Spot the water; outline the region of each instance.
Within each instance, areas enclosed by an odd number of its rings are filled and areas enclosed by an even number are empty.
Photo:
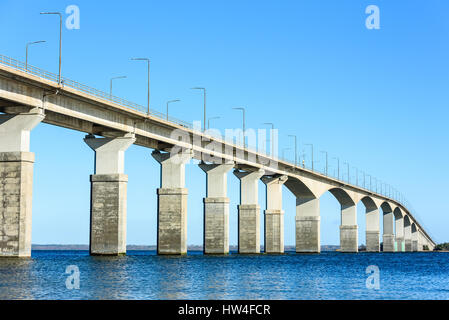
[[[33,251],[31,259],[0,259],[0,299],[449,299],[449,253],[374,253],[344,254],[336,252],[324,252],[318,255],[301,255],[293,253],[282,255],[258,255],[250,256],[233,254],[223,257],[203,255],[195,252],[183,257],[157,256],[153,251],[129,251],[127,256],[119,257],[90,257],[86,251]],[[377,265],[380,271],[380,290],[366,288],[366,268],[370,265]],[[80,290],[66,288],[66,267],[70,265],[76,265],[80,271]]]

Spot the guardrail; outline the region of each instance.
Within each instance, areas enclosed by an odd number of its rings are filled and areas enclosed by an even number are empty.
[[[375,188],[372,187],[368,188],[365,183],[363,186],[358,183],[351,183],[350,178],[346,181],[329,173],[324,170],[316,169],[312,170],[310,164],[301,166],[286,158],[282,157],[276,157],[275,160],[281,160],[290,164],[328,177],[345,184],[353,186],[368,192],[380,195],[393,200],[400,204],[412,214],[419,225],[424,228],[424,225],[418,220],[417,216],[409,202],[401,195],[393,194],[384,189],[379,191],[376,184]],[[147,115],[147,108],[141,105],[107,93],[89,86],[83,84],[65,77],[61,77],[61,85],[64,87],[69,87],[109,102],[140,112],[144,115]],[[58,83],[59,76],[53,73],[0,54],[0,64],[6,65],[15,69],[53,82]],[[150,116],[156,117],[162,120],[176,124],[195,131],[191,123],[175,118],[154,110],[150,110]],[[246,146],[246,149],[255,152],[265,153],[252,146]],[[225,138],[221,135],[222,142],[225,142]],[[425,232],[432,238],[427,230]]]

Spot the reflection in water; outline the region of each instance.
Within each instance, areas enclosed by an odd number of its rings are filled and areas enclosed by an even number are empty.
[[[115,257],[90,257],[87,251],[33,251],[31,259],[0,259],[0,299],[449,299],[449,261],[447,253],[360,254],[344,254],[332,252],[315,255],[303,255],[292,253],[281,255],[244,255],[232,254],[225,256],[207,256],[195,252],[185,256],[157,256],[155,252],[141,251],[130,251],[127,256]],[[365,284],[367,276],[365,270],[368,265],[377,265],[380,270],[380,290],[368,290]],[[70,290],[66,288],[65,282],[68,276],[65,272],[68,265],[76,265],[80,271],[80,290]]]

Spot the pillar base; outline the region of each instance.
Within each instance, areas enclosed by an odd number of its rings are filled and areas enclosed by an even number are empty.
[[[418,250],[418,241],[416,240],[412,240],[412,250],[413,252],[417,252]]]
[[[408,239],[405,239],[404,244],[405,242],[405,252],[411,252],[412,250],[412,240]]]
[[[32,193],[33,173],[34,153],[30,152],[0,152],[0,202],[2,205],[0,207],[0,257],[31,257],[31,238],[32,216]]]
[[[295,216],[296,226],[296,253],[320,253],[320,216],[313,216],[303,217]]]
[[[243,204],[245,205],[238,205],[238,233],[238,252],[242,254],[256,254],[260,253],[260,205]]]
[[[265,238],[264,249],[265,253],[284,253],[284,211],[282,210],[269,209],[264,211],[265,225]]]
[[[403,252],[405,251],[404,246],[405,246],[404,243],[404,238],[395,237],[397,238],[395,238],[396,246],[396,252]]]
[[[369,252],[379,252],[380,250],[380,232],[378,231],[366,231],[366,251]]]
[[[157,188],[158,200],[158,229],[157,250],[158,254],[165,255],[172,255],[187,254],[187,200],[188,190],[185,188]]]
[[[204,204],[204,248],[203,250],[205,254],[229,254],[229,198],[225,197],[203,198]]]
[[[395,240],[395,236],[392,234],[383,234],[383,252],[395,252],[395,244],[394,246]]]
[[[340,226],[340,252],[343,252],[354,253],[358,252],[358,226],[356,225],[344,225]]]
[[[90,233],[90,255],[122,255],[126,254],[126,208],[127,186],[128,176],[124,174],[96,174],[90,176],[91,186],[91,210]]]

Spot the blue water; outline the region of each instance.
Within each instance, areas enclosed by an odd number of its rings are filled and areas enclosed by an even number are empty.
[[[194,253],[181,257],[158,256],[152,251],[129,251],[127,256],[119,257],[90,257],[86,251],[33,251],[31,259],[0,259],[0,299],[449,299],[449,253],[375,253],[344,254],[336,252],[325,252],[318,255],[303,255],[292,253],[281,255],[257,255],[251,256],[232,254],[223,257],[213,256],[205,256],[200,253]],[[80,272],[80,289],[67,289],[66,280],[69,274],[64,273],[68,265],[76,265]],[[380,289],[369,289],[366,285],[366,268],[370,265],[376,265],[379,269]]]

